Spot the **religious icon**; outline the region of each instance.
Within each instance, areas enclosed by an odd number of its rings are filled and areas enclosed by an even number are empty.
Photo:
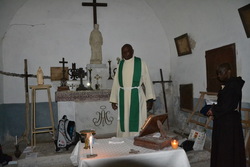
[[[177,37],[174,39],[175,41],[176,46],[178,55],[179,56],[190,54],[192,53],[191,47],[190,46],[188,34],[187,33],[182,35],[178,37]]]

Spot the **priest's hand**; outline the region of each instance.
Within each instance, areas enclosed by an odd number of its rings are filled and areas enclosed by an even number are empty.
[[[208,113],[207,111],[207,116],[213,116],[213,113],[211,109],[209,109]]]
[[[111,105],[113,109],[113,110],[117,110],[118,106],[117,108],[117,103],[111,103]]]
[[[152,99],[148,100],[147,101],[147,111],[150,111],[152,109],[154,100]]]

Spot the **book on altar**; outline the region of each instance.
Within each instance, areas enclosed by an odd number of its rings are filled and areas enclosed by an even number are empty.
[[[162,114],[160,115],[150,115],[145,122],[140,131],[139,136],[134,137],[134,145],[143,147],[151,149],[158,150],[162,149],[171,145],[171,141],[173,138],[173,136],[168,136],[163,127],[163,123],[164,123],[168,116],[168,114]]]

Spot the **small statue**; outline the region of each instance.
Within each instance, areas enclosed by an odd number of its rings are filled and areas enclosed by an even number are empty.
[[[42,67],[39,67],[37,73],[37,84],[39,85],[43,85],[44,83],[44,77],[43,79],[44,75],[43,72],[41,68]]]

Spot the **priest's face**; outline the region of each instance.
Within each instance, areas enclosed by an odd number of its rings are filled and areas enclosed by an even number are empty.
[[[134,52],[132,47],[128,45],[124,45],[126,46],[122,47],[122,59],[128,60],[132,58],[133,56],[133,54]]]

